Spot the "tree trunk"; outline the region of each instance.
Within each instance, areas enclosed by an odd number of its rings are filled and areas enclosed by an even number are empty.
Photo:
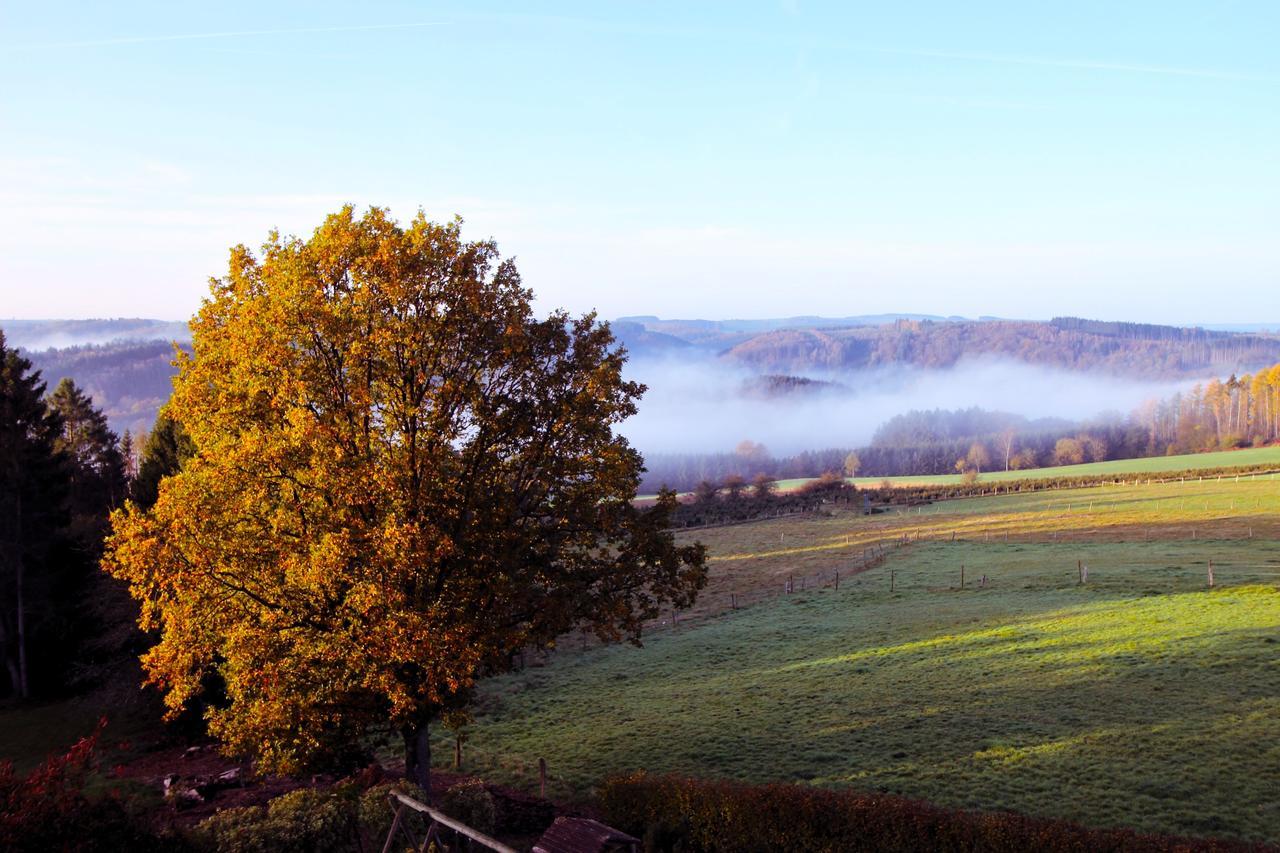
[[[17,624],[16,625],[18,682],[16,686],[18,697],[25,700],[30,696],[27,666],[25,616],[24,581],[24,561],[19,553],[16,569]]]
[[[415,725],[406,725],[402,730],[405,754],[406,777],[420,787],[429,795],[431,791],[431,758],[428,723],[424,721]]]
[[[19,699],[26,699],[30,697],[27,667],[24,584],[25,564],[23,557],[22,502],[20,489],[16,496],[15,515],[15,533],[14,552],[16,583],[16,608],[17,682],[15,686]]]

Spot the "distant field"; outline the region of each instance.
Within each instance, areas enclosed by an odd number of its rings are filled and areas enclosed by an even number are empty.
[[[1205,453],[1151,457],[1032,469],[1021,471],[998,471],[984,472],[979,479],[984,482],[1000,482],[1009,480],[1160,472],[1274,464],[1280,467],[1280,446]],[[887,478],[895,483],[910,484],[946,484],[962,482],[959,474]],[[857,485],[875,485],[886,478],[862,477],[854,480]],[[788,480],[783,482],[794,488],[806,481],[802,480]]]
[[[980,482],[999,482],[1081,476],[1080,477],[1138,473],[1150,473],[1230,467],[1274,465],[1280,468],[1280,445],[1268,447],[1206,453],[1151,457],[1013,471],[992,471],[981,473]],[[886,481],[901,485],[948,484],[960,483],[963,479],[957,474],[888,477],[860,477],[850,480],[857,486],[874,486]],[[795,478],[776,481],[780,491],[790,491],[801,487],[814,478]],[[641,495],[640,500],[652,499],[656,495]]]
[[[557,790],[582,793],[606,772],[640,767],[755,781],[778,780],[899,792],[954,806],[1000,809],[1194,835],[1226,835],[1280,842],[1280,794],[1274,785],[1280,742],[1280,483],[1232,479],[1218,482],[1111,487],[951,501],[906,513],[782,519],[697,532],[712,550],[712,581],[700,611],[677,629],[656,629],[643,649],[620,647],[564,651],[548,666],[486,681],[467,751],[471,769],[532,787],[539,757],[546,758]],[[878,542],[900,541],[904,534],[912,540],[870,571],[850,575],[857,557]],[[755,589],[769,594],[753,606],[727,613],[726,596]],[[806,592],[781,595],[784,577],[814,577]],[[1089,566],[1089,584],[1078,585],[1078,564]],[[1214,560],[1216,588],[1207,589],[1208,560]],[[825,577],[844,569],[838,592]]]

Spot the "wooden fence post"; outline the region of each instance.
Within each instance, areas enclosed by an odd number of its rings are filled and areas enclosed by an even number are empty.
[[[895,587],[895,581],[896,571],[891,569],[890,578],[891,583],[890,587],[892,593]]]
[[[731,593],[731,610],[737,610],[736,593]]]
[[[1078,583],[1083,585],[1084,581],[1084,575],[1082,559],[1077,561],[1078,577]]]
[[[838,569],[835,573],[835,581],[834,585],[835,591],[838,591],[839,585],[839,580],[840,578]]]
[[[965,567],[963,564],[960,568],[960,588],[963,589],[965,585]]]
[[[1207,575],[1208,587],[1212,588],[1214,585],[1214,568],[1213,561],[1211,558],[1208,562],[1208,568]]]

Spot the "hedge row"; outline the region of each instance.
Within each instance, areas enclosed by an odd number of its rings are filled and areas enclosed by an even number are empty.
[[[951,810],[899,796],[860,793],[781,784],[758,785],[698,780],[671,775],[649,775],[642,772],[607,778],[600,789],[600,803],[609,824],[645,839],[645,851],[681,851],[685,853],[736,853],[740,851],[875,851],[912,853],[916,851],[1018,853],[1045,851],[1052,853],[1209,853],[1256,853],[1270,849],[1261,844],[1143,834],[1123,829],[1091,829],[1069,822],[1004,813]]]

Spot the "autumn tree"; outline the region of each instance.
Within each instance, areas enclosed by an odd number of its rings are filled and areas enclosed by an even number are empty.
[[[990,462],[990,457],[985,445],[979,442],[974,442],[968,450],[965,458],[968,468],[979,474],[985,466],[989,466]]]
[[[551,646],[569,630],[590,630],[604,641],[640,640],[643,625],[665,606],[688,607],[705,581],[705,550],[699,545],[677,547],[667,529],[676,498],[665,490],[651,509],[633,505],[642,467],[640,456],[613,428],[633,412],[644,387],[621,378],[624,354],[594,316],[536,319],[513,262],[500,260],[493,242],[463,242],[458,221],[437,226],[420,215],[403,228],[377,208],[358,218],[349,206],[331,217],[307,240],[271,235],[260,257],[239,246],[191,326],[193,354],[181,354],[168,416],[189,434],[195,453],[160,485],[154,507],[117,512],[104,566],[129,582],[142,607],[141,625],[161,632],[143,665],[175,715],[214,678],[227,700],[206,713],[210,731],[234,751],[256,755],[264,769],[296,771],[349,749],[369,726],[388,719],[403,739],[408,774],[425,787],[430,777],[429,723],[460,704],[479,677],[507,669],[519,649]]]
[[[695,502],[699,504],[707,505],[715,503],[718,499],[720,488],[718,485],[707,480],[702,480],[696,486],[693,492]]]
[[[843,462],[843,470],[846,477],[855,478],[862,464],[859,455],[855,452],[851,451],[846,456]]]
[[[731,501],[737,501],[741,499],[746,485],[746,481],[741,475],[735,474],[731,474],[725,478],[723,485],[727,498]]]
[[[1073,465],[1083,463],[1085,455],[1085,449],[1079,440],[1074,438],[1062,438],[1056,442],[1053,453],[1054,465]]]
[[[777,489],[777,481],[772,477],[763,473],[756,475],[752,482],[752,489],[753,497],[758,500],[765,500],[773,496]]]

